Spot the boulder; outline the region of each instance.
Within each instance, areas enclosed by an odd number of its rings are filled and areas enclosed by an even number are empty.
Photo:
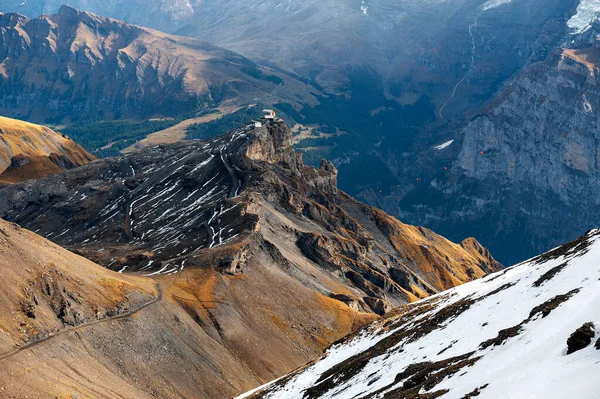
[[[581,327],[576,330],[567,340],[567,355],[568,355],[583,349],[590,345],[595,335],[595,328],[594,324],[590,322],[591,323],[586,323]],[[595,345],[598,346],[598,343]]]

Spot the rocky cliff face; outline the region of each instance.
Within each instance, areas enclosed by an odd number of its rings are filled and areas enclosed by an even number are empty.
[[[2,96],[0,110],[3,114],[38,121],[66,122],[85,119],[117,119],[130,117],[177,116],[225,103],[232,104],[246,103],[264,97],[283,82],[280,78],[260,68],[244,57],[199,41],[169,35],[80,11],[64,6],[56,14],[30,19],[18,14],[0,14],[0,25],[3,29],[0,38],[0,92]]]
[[[96,158],[67,137],[48,128],[8,118],[0,117],[0,184],[9,184],[27,180],[41,178],[86,164]]]
[[[107,159],[43,180],[16,185],[0,191],[0,216],[18,223],[117,272],[141,274],[168,285],[164,288],[180,319],[192,320],[221,350],[205,356],[207,364],[225,372],[230,365],[221,352],[234,353],[240,373],[228,373],[216,384],[211,373],[201,384],[203,397],[218,397],[208,384],[230,395],[281,375],[316,357],[325,346],[394,307],[486,275],[502,267],[474,240],[455,244],[426,229],[404,225],[383,212],[360,203],[336,188],[337,169],[325,160],[319,169],[305,166],[291,146],[291,132],[285,125],[277,123],[259,128],[248,125],[206,142],[188,142],[145,149],[121,158]],[[179,377],[168,381],[186,392],[195,380]],[[171,397],[160,388],[161,395]]]
[[[594,198],[598,188],[595,183],[597,176],[599,134],[597,118],[599,80],[596,76],[598,69],[599,44],[592,42],[589,48],[577,49],[563,48],[557,51],[545,62],[528,68],[510,87],[499,100],[481,115],[475,118],[464,131],[465,137],[455,165],[461,169],[467,177],[483,180],[493,178],[503,185],[530,186],[542,192],[553,192],[563,202],[574,203],[583,198]]]
[[[596,39],[597,27],[592,27],[583,34],[571,36],[568,44],[554,50],[545,61],[531,65],[523,71],[500,96],[470,122],[448,149],[434,151],[440,157],[447,157],[450,171],[428,183],[429,198],[405,201],[404,215],[417,211],[409,219],[435,228],[444,233],[465,231],[476,236],[495,252],[503,253],[505,263],[515,262],[574,238],[586,230],[599,224],[598,214],[599,140],[598,111],[599,107],[598,72],[599,45]]]

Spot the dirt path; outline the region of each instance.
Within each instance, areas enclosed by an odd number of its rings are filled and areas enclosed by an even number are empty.
[[[28,350],[43,343],[72,332],[83,330],[96,325],[108,322],[121,320],[133,317],[134,316],[150,306],[155,304],[161,300],[163,296],[163,292],[159,282],[157,282],[156,287],[158,296],[152,300],[132,310],[122,314],[86,323],[76,326],[69,327],[57,332],[49,334],[48,336],[37,341],[26,344],[6,354],[0,355],[0,361],[2,361],[13,357],[24,351]],[[172,284],[173,284],[178,280],[176,279]]]

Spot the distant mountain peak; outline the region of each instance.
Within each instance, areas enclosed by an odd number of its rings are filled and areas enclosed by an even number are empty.
[[[80,11],[75,8],[65,4],[64,4],[62,5],[61,5],[58,11],[58,14],[69,15],[75,15],[75,16],[80,14]]]

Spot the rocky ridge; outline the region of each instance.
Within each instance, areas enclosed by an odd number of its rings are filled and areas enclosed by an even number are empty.
[[[413,112],[422,113],[429,112],[428,101],[436,105],[431,117],[450,121],[466,112],[470,115],[482,106],[504,82],[520,70],[530,58],[541,59],[558,41],[556,21],[575,11],[579,0],[525,0],[490,3],[486,0],[428,1],[401,0],[356,0],[345,2],[329,0],[280,3],[275,0],[233,0],[225,4],[217,0],[187,1],[150,0],[141,4],[140,0],[129,1],[69,0],[69,6],[171,33],[197,38],[240,53],[258,63],[286,71],[305,80],[316,82],[327,94],[324,99],[333,93],[344,93],[346,98],[368,96],[353,117],[362,121],[372,112],[384,113],[382,120],[386,123],[405,106],[417,104]],[[54,0],[29,0],[23,4],[0,0],[0,9],[19,12],[32,17],[57,11],[61,3]],[[301,103],[309,109],[308,101],[296,101],[290,95],[287,102]],[[389,127],[385,135],[393,135],[394,128]]]
[[[224,105],[247,104],[265,98],[284,82],[280,74],[258,66],[240,55],[197,40],[171,35],[64,6],[55,14],[45,15],[32,19],[15,13],[0,14],[0,66],[0,113],[35,121],[62,123],[85,120],[106,120],[131,118],[178,117],[198,111]],[[294,85],[300,83],[286,77],[287,93],[295,97]]]
[[[345,398],[352,397],[375,398],[490,398],[505,397],[586,398],[600,393],[600,383],[593,377],[600,355],[599,346],[593,344],[600,333],[597,328],[600,272],[597,265],[600,254],[600,231],[594,230],[576,240],[516,266],[416,303],[396,309],[384,318],[330,347],[318,361],[310,363],[287,376],[238,398]]]
[[[297,256],[302,257],[329,271],[341,285],[348,281],[358,292],[357,301],[361,309],[383,311],[389,307],[434,293],[482,276],[501,267],[475,240],[467,240],[459,245],[451,243],[429,230],[405,225],[382,212],[359,203],[337,189],[337,171],[331,163],[323,161],[319,169],[304,166],[300,155],[293,150],[290,131],[282,122],[258,128],[248,125],[206,142],[189,142],[151,148],[125,157],[104,160],[56,177],[15,186],[2,191],[0,217],[16,222],[117,271],[140,271],[159,274],[175,273],[197,257],[214,249],[243,248],[242,252],[250,254],[263,244],[267,230],[284,231]],[[245,255],[234,254],[230,264],[220,264],[221,268],[232,274],[242,273]],[[367,296],[376,306],[366,306],[361,300]]]
[[[17,184],[0,191],[0,216],[18,223],[122,275],[140,275],[157,283],[162,294],[159,306],[150,308],[134,319],[127,319],[127,332],[120,332],[121,324],[94,329],[94,335],[85,335],[85,345],[103,351],[90,362],[118,363],[119,378],[126,382],[116,390],[126,396],[132,392],[158,392],[161,397],[173,398],[172,385],[185,397],[212,397],[233,396],[290,371],[317,357],[325,347],[398,305],[405,304],[488,274],[502,268],[474,239],[455,244],[426,229],[406,225],[347,196],[336,187],[337,170],[325,160],[318,169],[305,166],[300,155],[293,151],[290,130],[282,123],[256,128],[249,123],[225,135],[203,142],[186,142],[149,148],[123,157],[99,160],[79,168],[41,180]],[[166,355],[161,348],[147,348],[159,354],[150,361],[144,345],[137,345],[141,337],[152,337],[176,356]],[[115,377],[106,371],[94,384],[77,379],[74,386],[95,387]],[[113,334],[124,334],[118,344],[106,346]],[[121,365],[123,350],[134,360]],[[155,364],[146,370],[139,369],[138,364]],[[159,372],[161,379],[150,377]],[[179,374],[170,370],[187,370]]]

